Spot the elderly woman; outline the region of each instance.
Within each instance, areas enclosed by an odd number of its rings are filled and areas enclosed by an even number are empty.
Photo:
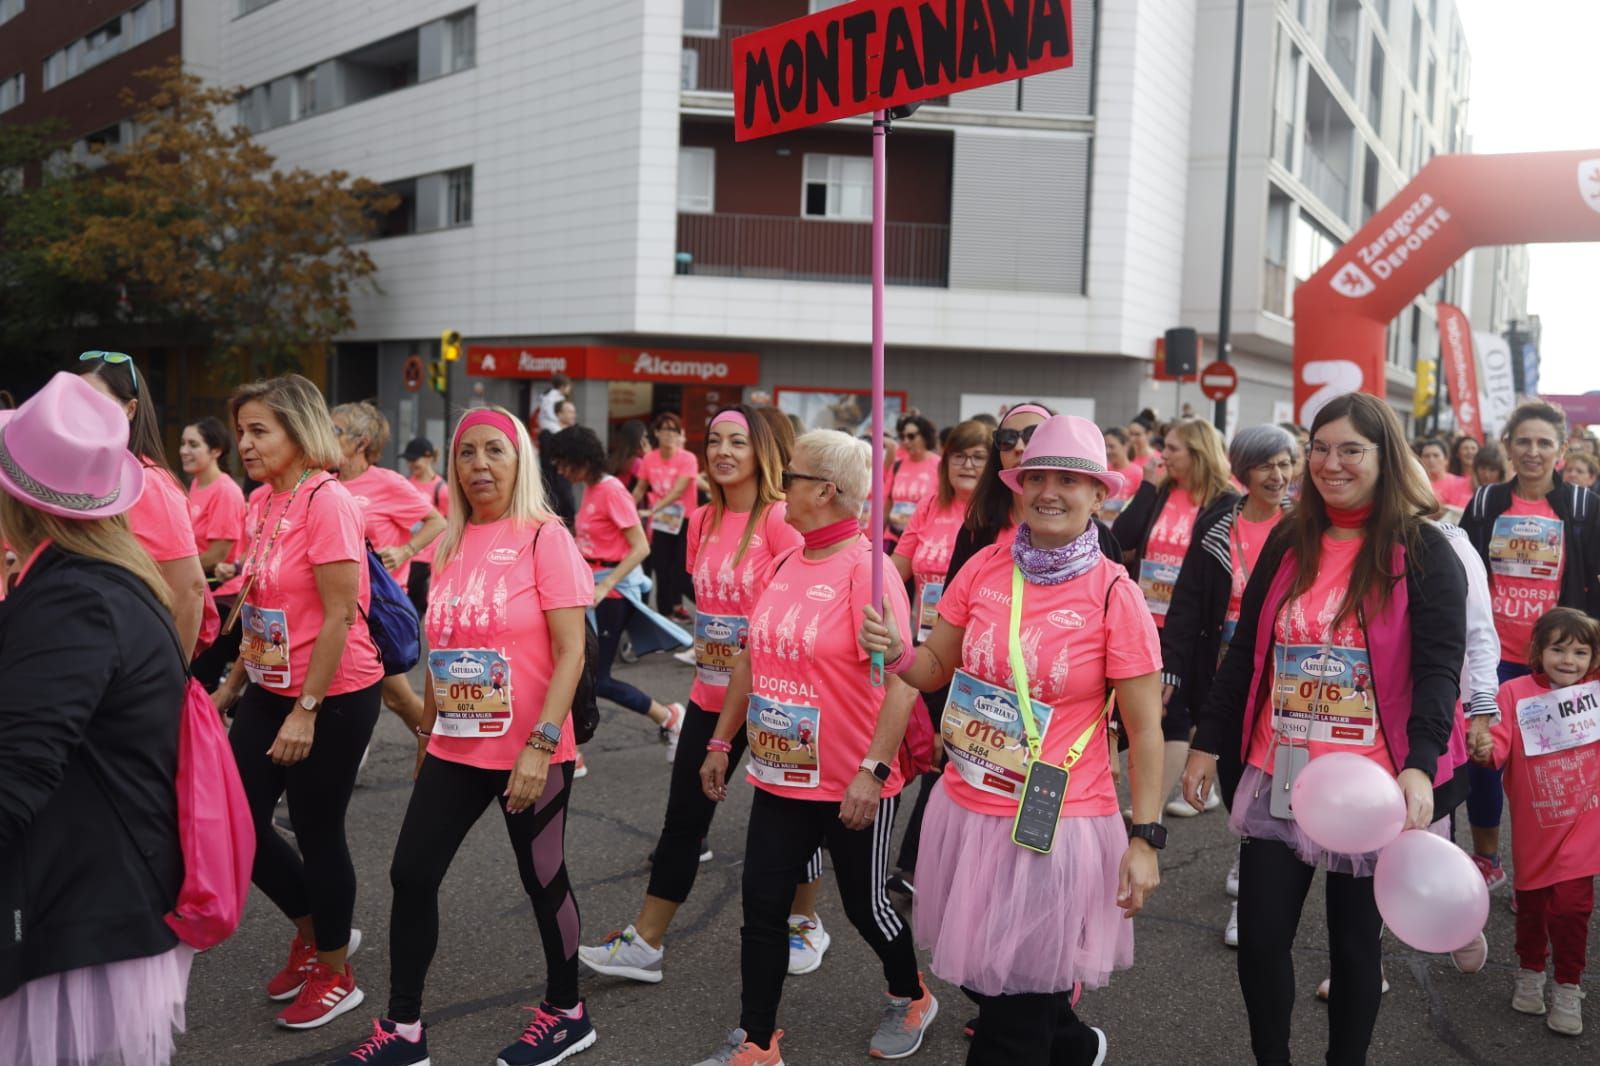
[[[182,946],[162,918],[176,902],[183,871],[176,803],[178,737],[187,659],[173,624],[168,583],[121,519],[141,496],[149,472],[129,448],[129,423],[122,410],[78,377],[60,373],[20,409],[0,414],[0,537],[23,560],[16,586],[0,609],[0,909],[7,915],[8,943],[0,955],[0,1062],[23,1064],[169,1063],[175,1030],[181,1030],[192,949]]]
[[[1239,891],[1239,977],[1258,1063],[1287,1063],[1295,988],[1292,950],[1304,900],[1319,867],[1325,868],[1331,969],[1327,1063],[1365,1062],[1382,995],[1380,920],[1372,886],[1376,854],[1345,854],[1321,848],[1305,835],[1284,803],[1300,767],[1335,751],[1368,758],[1396,779],[1407,803],[1406,829],[1426,828],[1452,810],[1465,795],[1465,743],[1457,704],[1466,649],[1466,576],[1444,534],[1424,518],[1438,503],[1413,474],[1406,441],[1393,408],[1371,395],[1345,394],[1322,407],[1311,428],[1308,476],[1293,512],[1268,539],[1244,593],[1237,629],[1200,713],[1184,779],[1185,797],[1199,810],[1217,780],[1219,757],[1236,752],[1243,770],[1236,783],[1226,765],[1222,785],[1230,797],[1231,827],[1242,839]]]
[[[423,988],[439,933],[439,888],[459,847],[488,806],[499,807],[525,892],[533,907],[549,977],[547,991],[520,1037],[499,1053],[501,1066],[540,1066],[589,1047],[597,1038],[578,990],[578,915],[564,860],[564,831],[576,750],[569,716],[583,665],[585,615],[593,597],[593,577],[566,526],[546,506],[536,454],[524,426],[502,407],[475,408],[458,423],[450,453],[450,522],[438,554],[426,624],[429,652],[423,732],[429,739],[396,846],[391,872],[394,892],[390,925],[390,998],[388,1016],[374,1022],[370,1038],[339,1062],[351,1066],[418,1066],[430,1060],[421,1015]]]
[[[781,1061],[777,1012],[789,961],[788,907],[817,847],[828,844],[846,916],[881,960],[889,991],[869,1053],[876,1058],[901,1058],[916,1052],[939,1006],[920,978],[910,932],[889,903],[883,883],[902,778],[896,759],[915,693],[890,677],[886,688],[873,686],[869,659],[853,637],[871,597],[871,548],[859,529],[858,510],[870,487],[868,446],[836,430],[815,430],[799,438],[784,478],[788,523],[803,536],[803,547],[776,558],[753,609],[747,654],[735,660],[717,727],[708,743],[700,777],[707,797],[723,801],[734,736],[745,730],[749,748],[749,779],[754,786],[744,867],[741,971],[743,998],[740,1026],[730,1033],[726,1046],[700,1066],[764,1066]],[[902,584],[888,579],[884,589],[907,646],[909,605]]]
[[[289,1002],[277,1024],[294,1030],[319,1027],[360,1004],[363,998],[347,959],[360,937],[351,927],[358,884],[345,833],[345,817],[357,771],[378,715],[383,667],[364,618],[370,599],[361,509],[343,485],[325,471],[339,462],[340,451],[323,396],[313,383],[296,374],[241,386],[229,401],[246,474],[267,488],[252,494],[247,522],[252,537],[241,568],[242,587],[230,621],[244,627],[239,654],[229,675],[212,695],[220,711],[238,705],[229,738],[256,826],[254,882],[295,926],[286,964],[265,985],[269,999]],[[272,808],[286,794],[295,841],[291,846],[271,825]]]
[[[870,609],[860,637],[865,649],[884,652],[892,671],[923,692],[951,686],[941,725],[948,762],[926,810],[917,878],[916,936],[931,949],[933,973],[964,988],[980,1005],[968,1062],[977,1066],[1105,1061],[1106,1034],[1079,1021],[1071,1005],[1073,986],[1098,987],[1132,962],[1133,934],[1130,922],[1159,881],[1156,851],[1165,844],[1160,824],[1159,638],[1137,588],[1121,565],[1102,554],[1091,519],[1122,478],[1105,467],[1104,436],[1086,419],[1056,415],[1040,425],[1017,466],[1002,475],[1021,502],[1023,519],[1010,546],[993,545],[974,555],[945,592],[933,636],[913,650],[891,613],[888,626]],[[1105,734],[1109,690],[1114,690],[1129,734],[1134,808],[1131,845],[1119,817]]]

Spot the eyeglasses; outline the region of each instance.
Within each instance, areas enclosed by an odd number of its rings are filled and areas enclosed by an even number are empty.
[[[1025,446],[1031,441],[1038,424],[1034,424],[1019,430],[1015,429],[1003,428],[996,430],[994,438],[997,445],[1002,451],[1015,449],[1020,444]]]
[[[951,466],[961,466],[975,468],[980,468],[986,463],[989,453],[985,452],[955,453],[950,455]]]
[[[92,350],[81,353],[79,357],[80,362],[92,361],[96,360],[116,364],[126,364],[136,391],[138,386],[137,375],[132,357],[125,353],[99,350]]]
[[[795,480],[802,480],[813,481],[828,484],[833,484],[832,479],[786,470],[782,471],[782,487],[786,493]]]
[[[1265,473],[1292,473],[1294,466],[1293,460],[1279,460],[1258,464],[1251,469]]]
[[[920,433],[916,431],[912,431],[899,434],[899,441],[908,441],[915,440],[920,438]]]
[[[1379,449],[1379,445],[1363,445],[1351,443],[1342,444],[1331,448],[1325,443],[1315,440],[1307,450],[1312,461],[1321,464],[1326,462],[1330,454],[1337,454],[1341,464],[1352,465],[1359,465],[1364,459],[1365,454]]]

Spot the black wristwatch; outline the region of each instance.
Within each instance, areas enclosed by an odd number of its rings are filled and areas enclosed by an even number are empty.
[[[1159,823],[1148,823],[1130,826],[1129,835],[1130,840],[1135,838],[1142,839],[1156,850],[1164,849],[1167,839],[1167,828]]]

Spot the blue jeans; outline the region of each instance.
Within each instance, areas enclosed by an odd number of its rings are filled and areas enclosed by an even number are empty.
[[[1503,807],[1503,792],[1500,770],[1468,763],[1469,796],[1467,800],[1468,820],[1472,827],[1482,829],[1496,829],[1500,826]],[[1502,685],[1516,678],[1529,675],[1531,671],[1525,664],[1502,660],[1497,667],[1498,679]]]

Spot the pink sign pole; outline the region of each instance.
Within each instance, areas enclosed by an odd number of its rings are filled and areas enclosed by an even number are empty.
[[[884,329],[886,174],[886,140],[890,118],[884,109],[873,112],[873,210],[871,243],[872,321],[871,423],[872,429],[872,494],[870,511],[872,554],[871,579],[872,603],[880,611],[884,600],[883,543],[885,516],[884,456],[883,452],[885,372]],[[873,653],[870,672],[873,685],[883,684],[884,661],[882,653]]]

